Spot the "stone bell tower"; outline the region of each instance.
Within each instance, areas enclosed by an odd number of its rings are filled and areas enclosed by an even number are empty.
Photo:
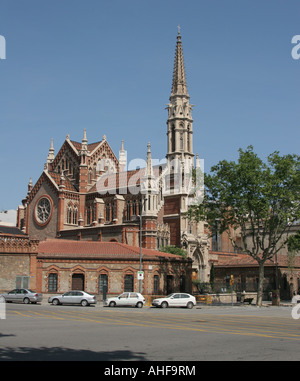
[[[176,159],[186,163],[190,168],[193,164],[193,160],[194,156],[193,151],[193,121],[191,113],[192,107],[189,102],[190,98],[187,89],[186,77],[185,70],[181,37],[180,30],[178,30],[173,76],[172,89],[170,99],[169,97],[170,102],[167,106],[168,111],[167,130],[167,159],[169,163]]]

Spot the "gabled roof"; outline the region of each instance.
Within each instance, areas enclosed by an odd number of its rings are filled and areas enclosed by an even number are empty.
[[[78,192],[78,190],[66,175],[64,178],[65,191],[66,190],[74,192]],[[58,187],[60,184],[60,182],[61,174],[54,172],[48,172],[48,174],[53,180]]]
[[[47,239],[39,243],[38,252],[38,258],[61,258],[78,259],[82,258],[99,259],[126,259],[139,260],[140,250],[139,248],[116,242],[79,241],[59,239]],[[183,257],[176,255],[143,248],[142,251],[142,255],[143,259],[169,260],[186,261]]]
[[[236,253],[214,252],[210,252],[210,254],[214,254],[218,256],[218,260],[214,261],[214,265],[218,268],[225,267],[231,268],[238,267],[258,267],[258,262],[247,254]],[[288,267],[288,259],[287,255],[283,255],[277,254],[277,260],[278,266],[283,267]],[[274,259],[265,261],[265,266],[272,267],[276,265],[275,260],[275,256]],[[300,267],[300,256],[295,256],[293,265],[296,267]]]
[[[101,141],[93,143],[87,145],[88,151],[92,152],[91,153],[103,142]],[[75,147],[78,152],[82,150],[82,143],[80,142],[78,142],[71,140],[70,141],[74,147]]]

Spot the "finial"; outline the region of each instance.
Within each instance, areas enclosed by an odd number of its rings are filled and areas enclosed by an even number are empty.
[[[180,35],[180,25],[177,26],[178,30],[178,35]]]
[[[84,129],[84,134],[82,142],[87,142],[86,129],[85,127]]]

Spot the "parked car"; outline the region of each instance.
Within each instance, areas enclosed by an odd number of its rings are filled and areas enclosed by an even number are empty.
[[[145,298],[140,293],[134,292],[124,292],[118,296],[109,298],[105,301],[106,306],[112,307],[119,306],[132,306],[140,308],[142,308],[145,303]]]
[[[6,302],[14,302],[25,303],[25,304],[41,302],[42,300],[42,294],[40,293],[36,293],[36,292],[29,289],[26,289],[23,288],[19,289],[15,289],[6,293],[2,294]]]
[[[82,306],[87,306],[91,304],[96,304],[96,296],[90,294],[83,291],[69,291],[61,295],[57,295],[49,297],[48,302],[48,303],[52,303],[54,305],[67,304],[78,304]]]
[[[173,293],[165,297],[155,299],[152,301],[152,305],[156,307],[160,307],[164,308],[171,307],[185,307],[190,309],[194,307],[196,304],[196,298],[193,296],[189,294],[185,293]]]

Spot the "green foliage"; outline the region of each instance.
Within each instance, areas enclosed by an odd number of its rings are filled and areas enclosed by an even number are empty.
[[[287,241],[280,241],[284,233],[288,233],[292,223],[300,219],[300,157],[295,155],[280,156],[278,152],[269,155],[265,164],[253,151],[253,147],[249,146],[246,151],[239,149],[239,158],[237,163],[223,160],[211,169],[211,174],[205,175],[205,194],[203,203],[190,208],[188,212],[189,218],[198,220],[206,220],[211,228],[218,221],[218,227],[219,233],[227,232],[232,240],[230,229],[237,229],[241,232],[242,244],[232,241],[239,251],[247,253],[257,260],[264,262],[278,252]]]
[[[300,251],[300,231],[299,231],[295,234],[291,235],[288,239],[288,251],[291,252],[295,252]]]
[[[168,246],[162,247],[159,250],[159,251],[167,253],[169,253],[182,256],[182,257],[187,258],[187,252],[183,249],[180,248],[173,245],[166,245]]]
[[[208,282],[202,282],[198,280],[192,280],[192,283],[196,286],[198,291],[200,294],[204,294],[211,293],[212,289],[211,288],[211,284]]]
[[[259,263],[261,288],[262,287],[263,267],[266,260],[270,259],[283,247],[287,244],[287,237],[293,224],[300,219],[300,157],[292,154],[281,156],[276,152],[268,156],[265,163],[253,152],[253,147],[249,146],[245,151],[239,149],[239,157],[237,162],[223,160],[211,168],[211,174],[205,174],[205,193],[203,203],[189,207],[188,217],[197,221],[206,220],[210,227],[217,227],[219,233],[227,232],[232,244],[240,252],[247,253]],[[238,229],[241,239],[240,243],[236,242],[232,230]]]

